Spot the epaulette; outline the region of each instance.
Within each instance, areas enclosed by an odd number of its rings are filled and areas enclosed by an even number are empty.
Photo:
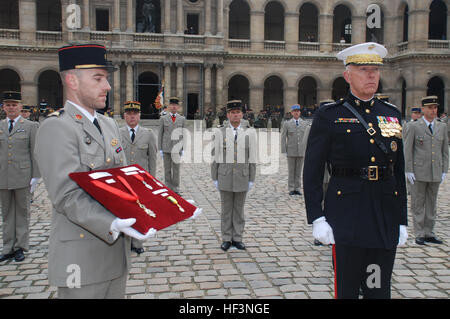
[[[340,105],[344,103],[344,99],[342,99],[338,100],[338,101],[325,104],[319,107],[319,110],[323,110]]]
[[[395,105],[383,100],[379,99],[377,100],[388,106],[394,109],[398,112],[400,112],[400,110]]]
[[[61,111],[57,111],[50,113],[47,117],[47,118],[50,117],[60,117],[64,112],[64,110],[59,110]]]

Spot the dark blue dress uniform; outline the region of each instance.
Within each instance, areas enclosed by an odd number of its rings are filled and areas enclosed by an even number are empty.
[[[399,225],[407,225],[407,204],[405,182],[403,146],[401,135],[384,137],[379,125],[379,119],[401,122],[401,115],[396,107],[384,101],[374,98],[369,101],[362,101],[350,93],[345,99],[320,107],[313,121],[306,149],[303,181],[308,224],[324,215],[333,230],[336,246],[349,247],[360,250],[364,253],[364,249],[370,248],[388,252],[388,262],[394,264],[395,250],[399,240]],[[346,100],[376,132],[372,137],[351,112],[343,105]],[[331,171],[331,177],[326,194],[323,209],[321,204],[323,193],[322,187],[325,164]],[[388,149],[386,155],[377,144],[376,138]]]

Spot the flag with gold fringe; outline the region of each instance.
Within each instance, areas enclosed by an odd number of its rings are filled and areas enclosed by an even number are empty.
[[[155,108],[157,109],[161,109],[164,105],[164,80],[163,80],[159,91],[157,96],[155,100]]]

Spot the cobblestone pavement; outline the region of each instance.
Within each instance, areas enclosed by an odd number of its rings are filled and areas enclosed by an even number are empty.
[[[184,198],[195,200],[198,206],[203,207],[203,214],[195,220],[184,221],[159,232],[144,244],[145,252],[139,256],[133,253],[133,263],[127,283],[126,298],[237,298],[241,299],[256,298],[333,298],[334,285],[331,261],[331,249],[327,247],[317,247],[312,244],[311,227],[307,225],[303,196],[289,196],[287,186],[287,164],[284,156],[280,156],[280,167],[278,173],[270,175],[258,174],[255,186],[248,195],[245,208],[246,218],[244,241],[247,247],[246,252],[232,249],[225,253],[220,248],[220,197],[210,178],[209,164],[182,164],[181,187]],[[411,216],[408,227],[409,237],[407,246],[398,248],[392,280],[392,298],[450,298],[450,182],[448,176],[440,188],[438,200],[438,215],[436,223],[436,234],[446,242],[442,245],[430,244],[424,247],[416,245],[413,238]],[[51,207],[42,181],[36,190],[31,208],[30,235],[30,249],[24,262],[7,261],[0,264],[0,298],[57,298],[56,288],[48,285],[47,271],[48,238],[50,233]],[[163,180],[162,160],[158,158],[157,177]]]

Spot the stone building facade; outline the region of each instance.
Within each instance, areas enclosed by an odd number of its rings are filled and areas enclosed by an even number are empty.
[[[190,118],[197,110],[203,115],[209,106],[218,109],[229,99],[239,98],[256,112],[266,106],[301,104],[308,107],[328,98],[336,99],[345,95],[348,87],[342,76],[343,64],[335,58],[337,52],[350,45],[367,41],[375,41],[386,46],[389,54],[383,67],[379,91],[389,95],[391,102],[397,105],[404,115],[408,117],[411,107],[419,105],[421,97],[430,94],[438,94],[441,104],[440,111],[448,111],[450,91],[450,59],[448,11],[450,0],[358,0],[146,0],[1,0],[0,5],[0,90],[22,90],[24,104],[37,105],[43,98],[52,106],[62,105],[63,99],[58,70],[57,48],[67,44],[92,43],[104,44],[108,49],[108,58],[120,69],[111,75],[111,90],[107,103],[118,115],[124,102],[132,99],[141,100],[144,117],[155,118],[158,111],[152,105],[163,83],[166,97],[176,95],[183,100],[182,112]]]

